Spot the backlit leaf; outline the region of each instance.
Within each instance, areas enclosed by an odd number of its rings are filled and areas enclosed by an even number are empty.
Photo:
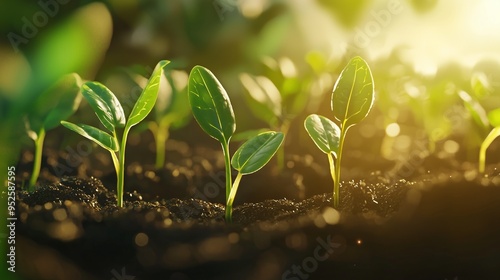
[[[102,147],[110,151],[118,151],[118,144],[115,138],[103,131],[97,128],[88,125],[82,124],[74,124],[66,121],[62,121],[61,124],[67,128],[96,143]]]
[[[333,89],[331,104],[333,113],[336,119],[339,120],[346,129],[364,119],[371,109],[374,99],[374,85],[372,75],[369,67],[365,61],[359,56],[350,60],[348,64],[341,73]]]
[[[89,104],[103,125],[111,132],[115,131],[115,127],[123,127],[125,124],[125,117],[122,106],[114,94],[105,86],[98,82],[93,81],[87,82],[82,86],[82,94]]]
[[[268,163],[271,158],[277,151],[283,142],[284,138],[284,133],[271,131],[262,133],[252,138],[243,144],[235,153],[230,164],[243,175],[253,173],[259,170]]]
[[[281,103],[281,96],[279,91],[268,77],[260,76],[255,77],[245,73],[240,75],[240,80],[244,87],[248,98],[248,104],[255,116],[268,123],[271,123],[281,116],[282,112]]]
[[[476,128],[481,134],[481,138],[488,134],[489,128],[489,123],[487,114],[483,107],[465,91],[459,91],[458,93],[459,97],[463,100],[465,108],[467,109],[470,114]]]
[[[333,153],[336,158],[338,153],[339,148],[340,134],[340,129],[334,122],[327,118],[316,114],[312,114],[307,117],[304,123],[305,128],[311,138],[320,150],[327,154]]]
[[[189,100],[193,114],[202,129],[208,134],[222,143],[228,143],[236,128],[234,112],[229,98],[225,90],[213,73],[209,70],[201,66],[195,66],[192,70],[189,76],[188,91]]]
[[[163,60],[158,63],[146,86],[139,97],[134,106],[127,122],[127,127],[131,127],[137,124],[143,120],[150,113],[154,106],[157,99],[160,86],[160,81],[163,76],[163,68],[170,63],[169,61]]]

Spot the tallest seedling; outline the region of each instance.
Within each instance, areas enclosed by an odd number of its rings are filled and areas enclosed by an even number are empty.
[[[280,147],[284,139],[284,134],[280,132],[269,131],[261,133],[244,143],[235,153],[231,161],[229,150],[229,146],[230,140],[236,128],[234,112],[229,98],[225,90],[212,72],[201,66],[195,66],[190,73],[188,87],[188,95],[190,104],[194,117],[204,131],[209,135],[220,142],[222,146],[225,164],[226,176],[226,202],[225,217],[227,222],[232,222],[232,207],[238,188],[241,179],[243,175],[251,174],[259,170],[267,163]],[[233,185],[232,183],[231,171],[231,164],[238,173]]]
[[[305,121],[305,128],[319,149],[328,155],[331,173],[334,184],[333,198],[335,208],[339,207],[340,201],[339,191],[340,183],[340,168],[341,164],[343,147],[347,130],[351,127],[364,119],[368,114],[372,107],[374,99],[374,87],[372,75],[369,67],[365,61],[360,57],[354,57],[342,71],[333,89],[331,100],[331,106],[333,114],[339,125],[325,117],[313,114],[307,117]]]

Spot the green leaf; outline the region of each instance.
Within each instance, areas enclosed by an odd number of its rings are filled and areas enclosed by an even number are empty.
[[[304,124],[306,130],[311,138],[320,150],[327,154],[333,153],[336,158],[339,151],[340,129],[334,122],[327,118],[323,116],[312,114],[305,119]]]
[[[62,120],[64,120],[68,118],[78,109],[81,99],[80,91],[82,82],[80,76],[76,73],[68,75],[64,78],[65,87],[66,87],[63,91],[65,95],[58,99],[57,106],[49,113],[44,122],[44,127],[46,131],[58,126]]]
[[[156,110],[156,119],[161,123],[168,123],[173,128],[179,128],[186,125],[190,119],[191,113],[191,109],[189,103],[187,90],[188,76],[184,71],[169,70],[165,75],[167,79],[168,83],[165,83],[168,91],[170,91],[170,100],[167,100],[168,106],[162,106],[161,101],[161,96],[159,95],[157,103],[155,106]]]
[[[266,164],[267,164],[272,157],[277,151],[283,142],[284,138],[284,133],[271,131],[269,132],[265,132],[258,135],[244,143],[235,153],[232,159],[231,163],[234,169],[238,170],[242,175],[253,173],[261,169]]]
[[[498,109],[493,110],[488,113],[488,119],[490,123],[493,127],[500,127],[500,108]]]
[[[61,120],[61,124],[67,128],[96,143],[105,149],[116,152],[119,148],[116,139],[107,133],[97,128],[88,125],[82,124],[75,124]]]
[[[163,68],[170,63],[168,62],[170,61],[164,60],[158,63],[146,86],[141,94],[133,108],[126,125],[127,127],[131,127],[137,124],[143,120],[150,113],[154,106],[157,99],[160,86],[160,80],[163,75]]]
[[[164,71],[166,81],[161,84],[159,93],[157,101],[155,107],[155,111],[157,116],[156,119],[160,119],[166,114],[172,111],[175,111],[174,105],[176,97],[184,91],[187,87],[188,76],[186,72],[169,69]]]
[[[245,73],[240,75],[240,80],[246,90],[247,96],[247,103],[255,116],[264,121],[271,124],[282,116],[281,100],[281,96],[279,91],[268,77],[260,76],[255,77]]]
[[[473,92],[477,98],[483,98],[491,93],[493,90],[489,80],[485,73],[481,72],[477,72],[472,75],[471,82],[471,86],[473,90]]]
[[[125,117],[122,106],[114,94],[105,86],[98,82],[92,81],[90,82],[86,82],[82,87],[82,94],[89,104],[101,122],[109,131],[114,132],[116,127],[125,127]]]
[[[269,130],[269,129],[263,128],[264,129],[260,129],[248,130],[234,134],[231,140],[236,142],[245,141],[258,135],[264,132],[270,131]]]
[[[228,143],[236,128],[234,112],[229,98],[225,90],[213,73],[209,70],[201,66],[195,66],[190,72],[188,86],[188,94],[189,100],[193,114],[202,129],[208,134],[222,143]]]
[[[31,111],[28,115],[29,125],[30,129],[37,132],[43,127],[46,131],[54,128],[58,126],[62,120],[66,119],[72,115],[77,109],[81,100],[81,96],[79,95],[81,84],[81,79],[78,74],[75,73],[64,76],[48,89],[39,95]]]
[[[482,135],[481,138],[488,134],[489,127],[489,123],[487,114],[483,107],[465,91],[459,91],[458,94],[463,101],[466,108],[468,110],[475,125]]]
[[[351,126],[363,120],[368,114],[372,107],[374,99],[374,87],[372,75],[369,67],[367,64],[361,57],[357,56],[350,60],[348,64],[341,73],[334,87],[331,101],[331,105],[333,113],[336,119],[342,123],[342,128],[346,130]]]

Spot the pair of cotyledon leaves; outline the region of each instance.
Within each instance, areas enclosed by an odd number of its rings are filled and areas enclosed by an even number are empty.
[[[236,129],[235,116],[230,100],[225,90],[213,73],[209,70],[201,66],[195,66],[190,73],[188,86],[189,98],[193,114],[202,129],[212,137],[220,142],[227,146]],[[281,145],[284,139],[284,134],[280,132],[268,131],[270,132],[264,132],[252,138],[243,144],[234,154],[231,161],[231,165],[243,175],[254,173],[263,167],[272,157]]]
[[[332,153],[336,157],[339,152],[339,146],[341,130],[345,131],[365,118],[371,109],[374,99],[374,87],[372,75],[368,65],[361,57],[353,57],[349,62],[340,75],[333,89],[331,100],[331,106],[335,119],[341,123],[340,127],[335,123],[326,117],[314,114],[307,117],[304,124],[306,130],[314,142],[320,150],[327,154]]]
[[[122,106],[114,94],[105,86],[98,82],[87,82],[82,85],[82,94],[96,114],[98,118],[105,128],[112,133],[112,135],[100,129],[84,124],[74,124],[63,120],[61,124],[71,130],[95,142],[105,149],[115,152],[119,150],[119,147],[115,133],[115,129],[125,127],[126,130],[139,123],[150,113],[153,108],[157,98],[160,84],[160,79],[163,73],[163,68],[170,62],[165,60],[159,62],[156,67],[146,86],[136,102],[129,116],[128,120],[126,120]]]

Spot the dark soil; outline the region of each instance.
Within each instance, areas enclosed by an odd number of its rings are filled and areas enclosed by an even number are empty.
[[[351,178],[360,171],[353,168],[345,172],[350,179],[341,184],[341,206],[336,210],[332,208],[331,180],[321,169],[319,164],[306,157],[290,157],[285,171],[277,172],[271,168],[264,169],[259,176],[245,176],[235,204],[232,225],[224,222],[223,190],[220,186],[224,179],[220,155],[211,151],[180,150],[164,168],[160,170],[131,161],[129,165],[124,208],[115,206],[114,175],[106,163],[90,158],[62,177],[55,173],[58,162],[67,162],[67,155],[56,154],[44,160],[44,172],[37,190],[31,194],[23,191],[19,181],[17,239],[18,271],[26,279],[160,279],[183,280],[212,279],[291,279],[500,279],[500,171],[498,166],[490,165],[486,176],[480,176],[473,165],[459,164],[454,161],[429,158],[416,169],[409,180],[386,176],[380,172],[371,172],[361,180]],[[18,170],[31,170],[27,159],[20,162]],[[95,178],[92,170],[97,170],[102,182]]]

